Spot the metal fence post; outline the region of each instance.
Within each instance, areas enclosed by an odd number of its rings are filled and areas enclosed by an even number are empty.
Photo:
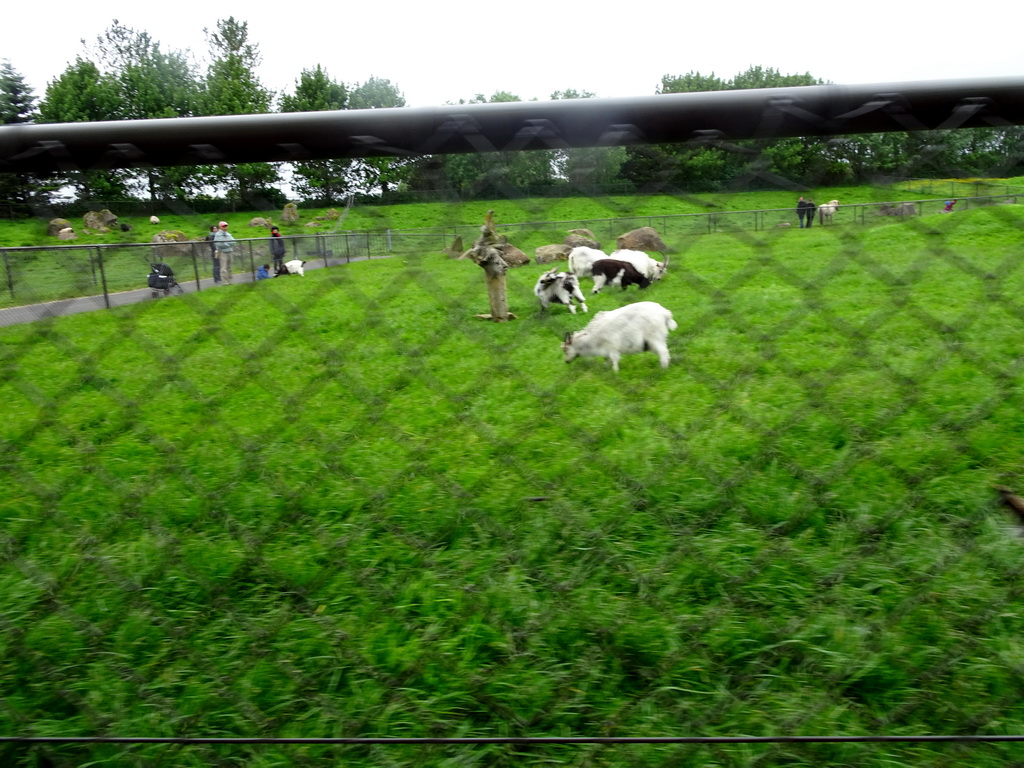
[[[191,250],[192,262],[196,284],[197,292],[201,290],[201,281],[198,268],[198,262],[196,252],[197,245],[194,240],[191,244]]]
[[[5,269],[9,293],[13,299],[15,297],[12,271],[10,266],[8,250],[3,251]]]
[[[105,308],[111,308],[105,273],[103,258],[103,249],[98,247],[97,248],[97,261],[100,273]]]

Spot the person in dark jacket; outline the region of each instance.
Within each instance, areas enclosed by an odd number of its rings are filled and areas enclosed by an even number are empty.
[[[208,244],[210,249],[210,253],[213,263],[213,277],[215,284],[221,283],[220,266],[220,262],[217,256],[216,250],[214,242],[215,235],[218,229],[217,225],[211,225],[210,230],[205,239]]]
[[[281,267],[285,253],[285,244],[277,226],[272,226],[270,232],[271,232],[270,249],[273,261],[275,272]]]
[[[805,208],[806,212],[806,228],[810,228],[813,223],[815,214],[817,210],[817,206],[812,199],[807,199]]]
[[[808,202],[803,196],[800,196],[796,207],[796,211],[799,221],[799,228],[805,228],[805,226],[810,226],[810,222],[813,218],[813,204]],[[812,209],[810,213],[808,209]]]

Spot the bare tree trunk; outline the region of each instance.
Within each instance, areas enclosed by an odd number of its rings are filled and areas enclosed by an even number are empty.
[[[505,274],[509,268],[508,263],[503,259],[498,246],[504,245],[507,240],[497,234],[493,216],[493,211],[489,211],[485,219],[485,223],[481,230],[481,236],[475,243],[470,255],[474,262],[484,269],[490,307],[490,315],[481,315],[477,317],[503,322],[516,317],[508,312]]]

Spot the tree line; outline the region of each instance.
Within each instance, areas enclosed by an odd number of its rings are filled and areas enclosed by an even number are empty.
[[[0,199],[16,204],[47,202],[58,191],[71,191],[76,200],[193,200],[212,196],[253,208],[284,204],[283,181],[303,200],[332,206],[351,194],[426,190],[466,196],[499,194],[522,188],[562,187],[585,190],[615,187],[638,191],[673,190],[704,192],[737,186],[778,186],[780,179],[799,184],[857,184],[892,175],[937,176],[1013,175],[1021,165],[1022,127],[875,134],[830,138],[807,137],[730,142],[720,140],[692,143],[393,158],[339,159],[282,164],[254,163],[231,165],[70,172],[42,177],[0,173]],[[274,94],[255,75],[262,58],[245,22],[228,17],[205,31],[209,64],[201,70],[188,50],[166,50],[146,32],[130,29],[116,20],[48,85],[39,102],[9,60],[0,63],[0,117],[3,123],[96,121],[287,112],[405,107],[405,98],[396,84],[379,77],[350,85],[334,79],[320,66],[300,72],[290,93]],[[728,80],[696,72],[663,76],[657,94],[825,84],[810,74],[785,75],[774,69],[754,66]],[[518,95],[498,90],[489,97],[479,94],[459,104],[521,101]],[[592,98],[597,94],[569,89],[551,94],[552,99]]]

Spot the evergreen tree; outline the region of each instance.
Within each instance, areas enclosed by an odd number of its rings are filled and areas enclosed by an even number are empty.
[[[5,125],[30,122],[34,118],[36,99],[21,74],[15,71],[10,61],[5,58],[0,65],[0,123]]]
[[[5,59],[0,64],[0,124],[11,125],[31,122],[36,115],[34,94],[25,82],[21,74],[14,69],[10,61]],[[34,199],[34,190],[46,184],[26,173],[2,173],[0,177],[0,205],[3,205],[8,213],[19,215],[29,215]]]

